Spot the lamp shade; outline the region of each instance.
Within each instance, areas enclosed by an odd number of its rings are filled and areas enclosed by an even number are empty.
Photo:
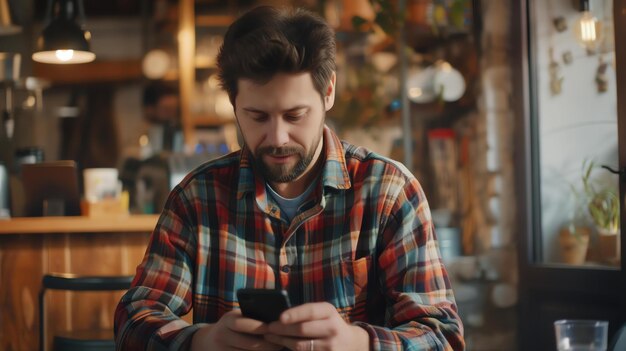
[[[94,61],[95,55],[90,49],[90,43],[91,35],[89,31],[83,30],[76,20],[75,12],[75,5],[74,1],[68,0],[56,0],[57,7],[55,16],[44,29],[36,44],[36,50],[32,56],[33,60],[44,63],[63,64],[84,63]]]

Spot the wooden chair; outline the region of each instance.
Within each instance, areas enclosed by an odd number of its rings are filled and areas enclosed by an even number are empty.
[[[39,335],[40,351],[45,351],[46,347],[46,335],[45,324],[46,319],[45,302],[45,294],[47,290],[88,291],[104,291],[127,290],[130,286],[133,276],[79,276],[71,274],[62,274],[56,273],[43,275],[41,292],[39,294],[39,316],[40,320],[39,331]],[[89,330],[85,331],[74,331],[57,335],[54,336],[53,347],[54,351],[77,351],[81,350],[106,351],[115,351],[115,346],[112,330]]]

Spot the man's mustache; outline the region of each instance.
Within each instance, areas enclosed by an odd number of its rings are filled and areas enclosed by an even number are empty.
[[[262,154],[273,156],[283,156],[300,153],[300,148],[296,147],[264,147],[260,149],[259,150],[259,154],[264,155]]]

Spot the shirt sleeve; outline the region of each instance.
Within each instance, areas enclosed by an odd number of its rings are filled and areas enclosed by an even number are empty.
[[[129,290],[122,297],[115,312],[115,337],[117,350],[189,350],[191,336],[202,324],[191,325],[179,317],[191,311],[192,303],[193,262],[195,262],[195,238],[189,218],[187,209],[190,205],[183,195],[179,187],[170,195],[153,233],[142,262],[137,268],[137,272]]]
[[[378,260],[378,278],[386,299],[385,326],[379,326],[363,323],[355,323],[367,331],[370,337],[371,350],[464,350],[463,326],[458,313],[448,275],[440,257],[427,201],[419,183],[413,177],[402,189],[395,200],[389,203],[390,211],[382,233],[382,244]]]

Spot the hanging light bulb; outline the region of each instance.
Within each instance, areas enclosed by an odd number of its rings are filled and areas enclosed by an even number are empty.
[[[82,0],[49,0],[46,20],[47,24],[37,42],[36,51],[32,56],[33,60],[44,63],[61,64],[86,63],[95,60],[95,54],[91,52],[90,45],[91,36],[90,32],[82,29],[80,24],[84,23],[84,13]],[[81,23],[76,22],[79,15]],[[54,13],[53,17],[50,13]]]
[[[588,50],[595,50],[601,41],[603,32],[602,27],[602,22],[595,17],[590,11],[590,7],[589,0],[580,0],[579,9],[581,15],[577,21],[575,22],[573,27],[576,40],[581,46]]]

